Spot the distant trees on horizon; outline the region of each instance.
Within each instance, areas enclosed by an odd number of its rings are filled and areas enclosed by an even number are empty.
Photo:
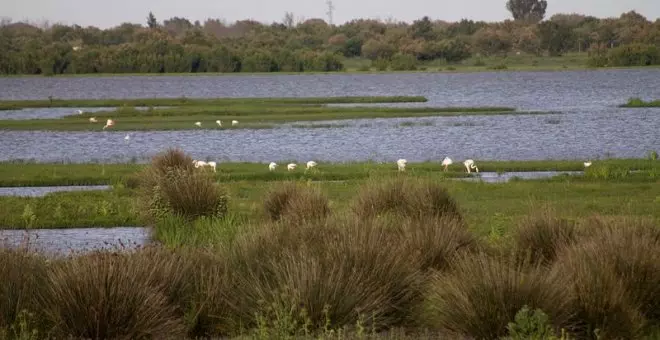
[[[463,19],[457,22],[434,20],[427,16],[410,23],[364,19],[356,19],[340,25],[329,25],[324,19],[314,18],[295,23],[292,13],[286,13],[281,23],[266,24],[250,20],[239,20],[230,25],[219,19],[208,19],[203,23],[180,17],[173,17],[159,22],[151,11],[145,18],[145,25],[126,23],[107,29],[57,24],[45,27],[6,20],[0,21],[0,74],[122,73],[205,72],[269,72],[342,71],[347,58],[366,58],[380,69],[409,69],[420,63],[437,60],[448,64],[459,63],[473,56],[503,56],[518,52],[540,56],[560,56],[569,52],[589,52],[591,66],[615,66],[660,64],[660,19],[652,22],[635,11],[624,13],[617,18],[600,18],[578,14],[556,14],[544,20],[547,4],[545,0],[509,0],[506,4],[514,19],[500,22],[488,22]]]

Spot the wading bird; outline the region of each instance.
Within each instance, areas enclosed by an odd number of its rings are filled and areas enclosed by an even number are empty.
[[[449,157],[445,157],[442,162],[442,166],[444,167],[444,171],[448,171],[448,166],[452,164],[453,164],[453,162]]]
[[[108,119],[106,123],[106,125],[104,125],[103,129],[107,129],[106,128],[114,126],[115,124],[114,120],[110,119]]]
[[[407,164],[407,160],[405,159],[400,159],[395,163],[397,163],[398,169],[398,171],[405,171],[405,168]]]
[[[203,126],[202,125],[202,123],[198,121],[199,122],[195,122],[194,124],[199,127]]]
[[[216,124],[221,127],[222,127],[222,123],[221,120],[216,120]]]
[[[91,117],[90,119],[89,117],[89,122],[92,123],[97,123],[97,119],[95,117]]]
[[[124,138],[125,141],[129,141],[130,139],[130,135],[127,134]]]
[[[236,120],[232,120],[232,126],[234,126],[238,124],[239,122]]]
[[[83,114],[83,111],[79,109],[77,111],[78,114]]]
[[[314,161],[309,161],[306,163],[306,167],[308,170],[317,166],[317,163]]]
[[[592,165],[592,161],[587,161],[589,162],[584,162],[584,167],[587,168],[585,167],[590,167]]]
[[[268,167],[269,169],[269,171],[274,171],[276,169],[277,165],[275,162],[271,162]]]
[[[217,163],[213,161],[211,161],[206,163],[207,165],[208,166],[212,168],[215,173],[216,171],[216,165]]]
[[[292,171],[295,170],[296,166],[297,168],[297,164],[293,163],[291,163],[287,165],[287,169],[288,171]]]
[[[479,172],[479,170],[475,164],[474,160],[470,159],[466,159],[463,164],[466,168],[468,173],[471,173],[471,169],[475,169],[478,174]]]

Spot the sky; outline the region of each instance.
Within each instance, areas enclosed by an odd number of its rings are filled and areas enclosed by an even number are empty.
[[[0,17],[7,17],[17,21],[61,23],[70,25],[93,26],[104,28],[116,26],[124,22],[145,24],[147,13],[151,10],[159,21],[175,16],[188,18],[192,23],[196,20],[203,22],[208,18],[223,19],[230,23],[239,20],[251,19],[266,23],[281,22],[285,12],[292,12],[297,20],[316,18],[328,20],[326,0],[246,0],[234,1],[212,0],[192,0],[188,1],[172,0],[0,0]],[[334,10],[332,23],[339,24],[356,18],[389,19],[410,22],[427,15],[434,20],[457,21],[464,18],[487,21],[501,21],[511,17],[505,6],[506,0],[359,0],[333,0]],[[660,18],[660,0],[548,0],[547,18],[556,13],[578,13],[601,17],[617,17],[622,13],[634,10],[653,21]]]

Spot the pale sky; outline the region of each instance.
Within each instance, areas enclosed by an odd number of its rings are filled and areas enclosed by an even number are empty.
[[[76,24],[83,26],[91,25],[102,28],[112,27],[124,22],[145,24],[148,12],[152,10],[159,21],[175,16],[186,17],[192,22],[199,19],[202,23],[208,17],[223,19],[230,23],[239,20],[250,19],[268,23],[281,22],[285,12],[293,12],[297,19],[322,18],[328,21],[326,0],[240,0],[236,1],[210,0],[183,1],[167,0],[0,0],[0,17],[8,17],[16,21],[28,20],[32,22],[47,20],[51,23]],[[333,0],[334,8],[333,23],[338,24],[357,18],[393,19],[410,22],[426,15],[435,20],[457,21],[463,18],[488,21],[500,21],[511,17],[505,6],[506,0],[472,0],[468,1],[450,0]],[[591,15],[598,17],[615,17],[633,9],[653,21],[660,18],[660,0],[548,0],[547,18],[556,13],[577,13]]]

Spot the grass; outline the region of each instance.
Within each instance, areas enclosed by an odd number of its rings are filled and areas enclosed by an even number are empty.
[[[394,103],[417,102],[426,102],[427,98],[420,96],[355,96],[353,97],[278,97],[267,98],[260,97],[230,98],[193,98],[181,97],[175,98],[101,99],[67,99],[51,98],[40,100],[0,100],[0,108],[4,110],[9,109],[34,108],[61,107],[83,108],[106,107],[126,107],[189,106],[230,106],[243,105],[247,106],[298,105],[309,105],[363,103]]]
[[[259,339],[284,338],[376,338],[393,329],[403,329],[437,338],[560,338],[633,338],[657,335],[660,277],[656,259],[660,254],[660,181],[639,182],[626,176],[600,175],[573,182],[569,179],[492,184],[448,181],[442,171],[380,173],[370,179],[339,182],[287,182],[264,185],[263,181],[224,182],[230,198],[226,214],[215,214],[218,195],[189,194],[216,187],[209,171],[194,169],[191,158],[180,150],[169,150],[155,157],[139,174],[140,199],[150,204],[135,205],[142,215],[152,215],[152,202],[164,202],[165,212],[151,224],[161,245],[125,252],[100,251],[49,261],[23,250],[0,250],[0,301],[0,335],[12,333],[16,339],[36,336],[131,339],[173,336],[178,338],[251,337]],[[41,216],[25,207],[21,216],[27,227],[33,227]],[[75,193],[75,207],[93,203],[92,193]],[[134,189],[117,188],[102,193],[133,197]],[[174,207],[214,207],[201,214]],[[51,195],[32,202],[65,199]],[[657,164],[646,162],[652,170]]]
[[[514,108],[500,107],[348,107],[301,105],[264,106],[260,105],[228,105],[226,106],[189,106],[141,111],[133,108],[120,108],[110,111],[76,114],[57,119],[0,120],[0,130],[40,130],[63,131],[102,131],[106,119],[114,119],[116,124],[110,129],[115,131],[136,130],[142,131],[151,130],[170,130],[213,129],[218,130],[244,128],[254,129],[273,128],[283,123],[291,122],[406,117],[485,115],[520,114],[548,114],[543,112],[517,112]],[[240,124],[233,126],[229,123],[233,120],[238,120]],[[98,122],[93,124],[88,120],[93,116]],[[216,120],[222,120],[223,127],[216,125]],[[194,124],[199,121],[203,124],[201,128]],[[298,128],[304,127],[299,124]]]
[[[556,222],[576,218],[569,209],[545,210],[540,219],[550,223],[537,229],[539,217],[530,216],[523,232],[529,237],[514,238],[512,244],[493,242],[461,222],[461,218],[486,228],[489,221],[469,210],[470,200],[463,200],[459,194],[477,188],[481,195],[489,191],[473,183],[455,183],[469,186],[459,188],[427,178],[413,178],[403,174],[389,182],[372,182],[361,188],[350,187],[350,194],[362,200],[340,200],[348,206],[335,205],[326,219],[308,220],[294,226],[288,220],[240,222],[230,215],[221,219],[204,217],[193,222],[172,215],[154,227],[164,236],[179,235],[168,239],[170,249],[158,247],[122,252],[101,251],[50,261],[23,251],[0,249],[0,293],[5,294],[7,287],[21,287],[21,291],[0,298],[0,310],[8,316],[0,320],[0,334],[13,330],[16,338],[63,337],[106,338],[221,338],[291,339],[392,338],[397,329],[405,329],[411,338],[560,339],[577,338],[636,338],[659,335],[654,330],[659,323],[658,304],[660,240],[659,219],[637,219],[631,210],[623,217],[593,216],[598,206],[585,210],[591,218],[579,219],[574,227],[581,232],[571,243],[556,248]],[[409,202],[430,214],[409,215],[408,211],[389,211],[387,216],[365,216],[360,202],[380,200],[383,192],[406,187],[390,195],[421,196]],[[429,209],[424,199],[428,187],[457,203],[462,218],[439,216]],[[557,251],[555,256],[519,259],[516,249],[526,249],[526,243]],[[593,199],[626,193],[615,182],[595,182]],[[558,182],[515,182],[513,188],[525,184],[544,198]],[[633,193],[635,205],[650,214],[658,212],[644,205],[645,194]],[[564,188],[566,196],[586,183]],[[16,313],[22,305],[29,314]],[[331,199],[333,190],[323,189]],[[501,192],[491,198],[502,200]],[[303,215],[308,206],[299,206]],[[477,199],[472,204],[485,205]],[[446,186],[449,195],[440,189]]]
[[[81,185],[104,185],[121,184],[131,188],[135,186],[135,176],[147,166],[143,164],[126,163],[110,164],[76,163],[38,163],[27,161],[13,161],[11,162],[0,162],[0,187],[32,186]],[[281,165],[276,172],[269,172],[266,163],[245,163],[235,162],[219,163],[217,167],[216,179],[221,182],[253,181],[264,182],[289,180],[338,181],[359,180],[396,173],[396,166],[393,161],[389,163],[367,162],[328,163],[319,162],[318,171],[305,173],[301,170],[287,172],[281,164],[287,164],[290,160],[274,160]],[[584,171],[583,162],[578,160],[510,161],[477,161],[480,171],[485,172],[565,171]],[[638,170],[649,172],[660,170],[659,162],[648,159],[606,159],[597,161],[588,171],[589,178],[609,179],[617,173],[629,179],[635,176],[627,170]],[[448,167],[448,173],[439,173],[441,166],[439,160],[407,164],[407,171],[419,175],[438,177],[467,177],[464,167],[458,161]]]
[[[623,104],[618,107],[629,108],[643,108],[660,107],[660,100],[646,101],[645,101],[640,98],[630,98],[626,104]]]

